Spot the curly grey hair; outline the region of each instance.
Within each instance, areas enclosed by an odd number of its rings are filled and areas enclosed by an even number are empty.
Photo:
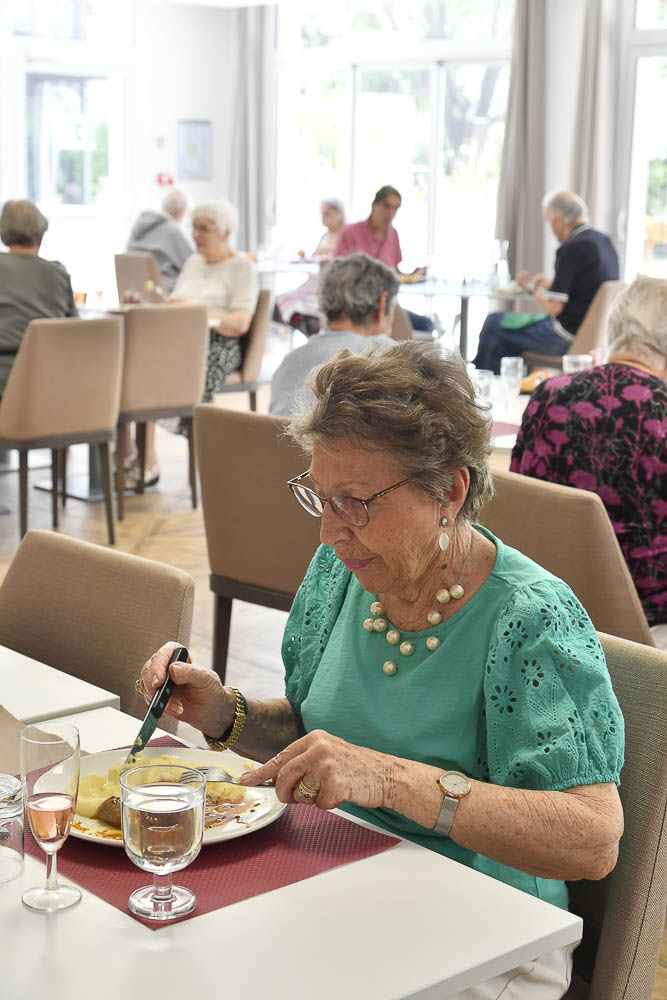
[[[439,504],[447,501],[453,485],[453,470],[466,466],[470,475],[469,490],[459,515],[473,520],[493,494],[492,478],[488,463],[491,452],[491,421],[488,410],[477,402],[472,384],[460,357],[442,351],[437,345],[404,341],[383,352],[375,345],[361,355],[343,351],[310,373],[307,383],[310,392],[303,402],[301,411],[292,418],[288,432],[309,456],[315,443],[323,445],[336,441],[357,442],[360,448],[380,450],[392,458],[398,470],[397,478],[414,478],[414,486]]]
[[[609,354],[630,353],[638,360],[652,361],[652,354],[659,354],[663,360],[667,357],[667,280],[641,275],[615,299],[609,317]]]
[[[7,246],[16,245],[28,247],[37,246],[41,241],[48,228],[48,220],[30,200],[9,200],[4,204],[0,218],[0,239]]]
[[[213,223],[221,237],[232,236],[238,228],[238,213],[235,207],[226,199],[218,199],[220,200],[197,204],[191,212],[191,220],[202,218]]]
[[[185,210],[187,206],[187,198],[184,192],[178,188],[172,187],[167,192],[162,200],[162,207],[164,211],[173,216],[180,212]]]
[[[336,321],[344,317],[356,326],[364,326],[370,323],[377,312],[379,300],[383,293],[387,293],[386,310],[388,314],[393,307],[398,289],[398,282],[393,272],[381,262],[363,253],[357,253],[345,258],[336,258],[323,270],[319,284],[318,297],[319,307],[329,321]]]
[[[590,222],[589,211],[585,201],[576,193],[566,190],[556,190],[546,194],[542,202],[542,211],[545,216],[561,214],[566,224],[573,226]]]

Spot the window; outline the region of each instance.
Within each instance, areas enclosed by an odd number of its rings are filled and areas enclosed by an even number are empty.
[[[105,78],[45,75],[29,73],[27,77],[27,164],[28,198],[45,206],[56,203],[76,205],[93,205],[105,201],[109,176],[109,81]]]
[[[131,3],[126,0],[116,0],[112,3],[101,0],[13,0],[10,6],[12,31],[15,35],[57,40],[84,41],[108,45],[110,41],[121,41],[127,38],[132,29]]]
[[[367,217],[374,192],[385,183],[399,188],[403,201],[397,224],[406,267],[432,262],[452,268],[452,276],[468,274],[486,278],[492,256],[494,222],[508,88],[514,0],[365,0],[345,0],[330,6],[309,2],[278,7],[276,67],[278,76],[277,183],[277,245],[290,255],[299,247],[310,250],[320,235],[318,208],[322,196],[338,196],[345,204],[348,222]]]

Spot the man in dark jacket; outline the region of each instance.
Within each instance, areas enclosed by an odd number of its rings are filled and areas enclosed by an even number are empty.
[[[539,316],[531,317],[520,314],[493,313],[488,316],[481,330],[478,352],[473,362],[477,368],[490,370],[499,375],[501,358],[505,356],[520,356],[525,349],[551,355],[562,355],[566,353],[600,285],[606,281],[619,279],[618,257],[609,237],[590,226],[587,206],[580,196],[569,191],[561,190],[546,196],[542,204],[543,215],[560,244],[556,254],[554,278],[551,282],[545,274],[531,275],[523,269],[517,276],[517,284],[532,293],[542,312]]]
[[[194,252],[179,225],[185,214],[187,203],[186,196],[180,189],[171,188],[164,197],[161,212],[149,210],[142,212],[134,224],[127,245],[128,252],[141,251],[153,253],[166,287],[171,293],[186,259]]]

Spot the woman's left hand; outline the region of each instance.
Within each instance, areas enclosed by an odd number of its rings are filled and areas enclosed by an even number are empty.
[[[388,791],[391,781],[393,757],[356,746],[320,730],[315,730],[289,745],[265,764],[241,776],[242,785],[253,786],[267,779],[275,779],[275,790],[280,801],[314,804],[323,809],[331,809],[346,801],[370,808],[386,805]],[[304,795],[299,789],[300,783],[315,795]]]

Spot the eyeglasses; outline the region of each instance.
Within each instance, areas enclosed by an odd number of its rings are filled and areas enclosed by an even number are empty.
[[[365,500],[343,495],[341,496],[325,497],[321,496],[311,489],[300,484],[302,480],[311,474],[309,469],[297,477],[288,481],[287,484],[302,507],[311,515],[317,517],[323,517],[325,503],[328,501],[334,513],[342,520],[351,526],[360,527],[367,525],[370,518],[368,505],[383,496],[413,480],[415,476],[410,477],[374,494]]]
[[[197,223],[193,223],[192,228],[193,232],[208,233],[213,232],[216,228],[215,224]]]

